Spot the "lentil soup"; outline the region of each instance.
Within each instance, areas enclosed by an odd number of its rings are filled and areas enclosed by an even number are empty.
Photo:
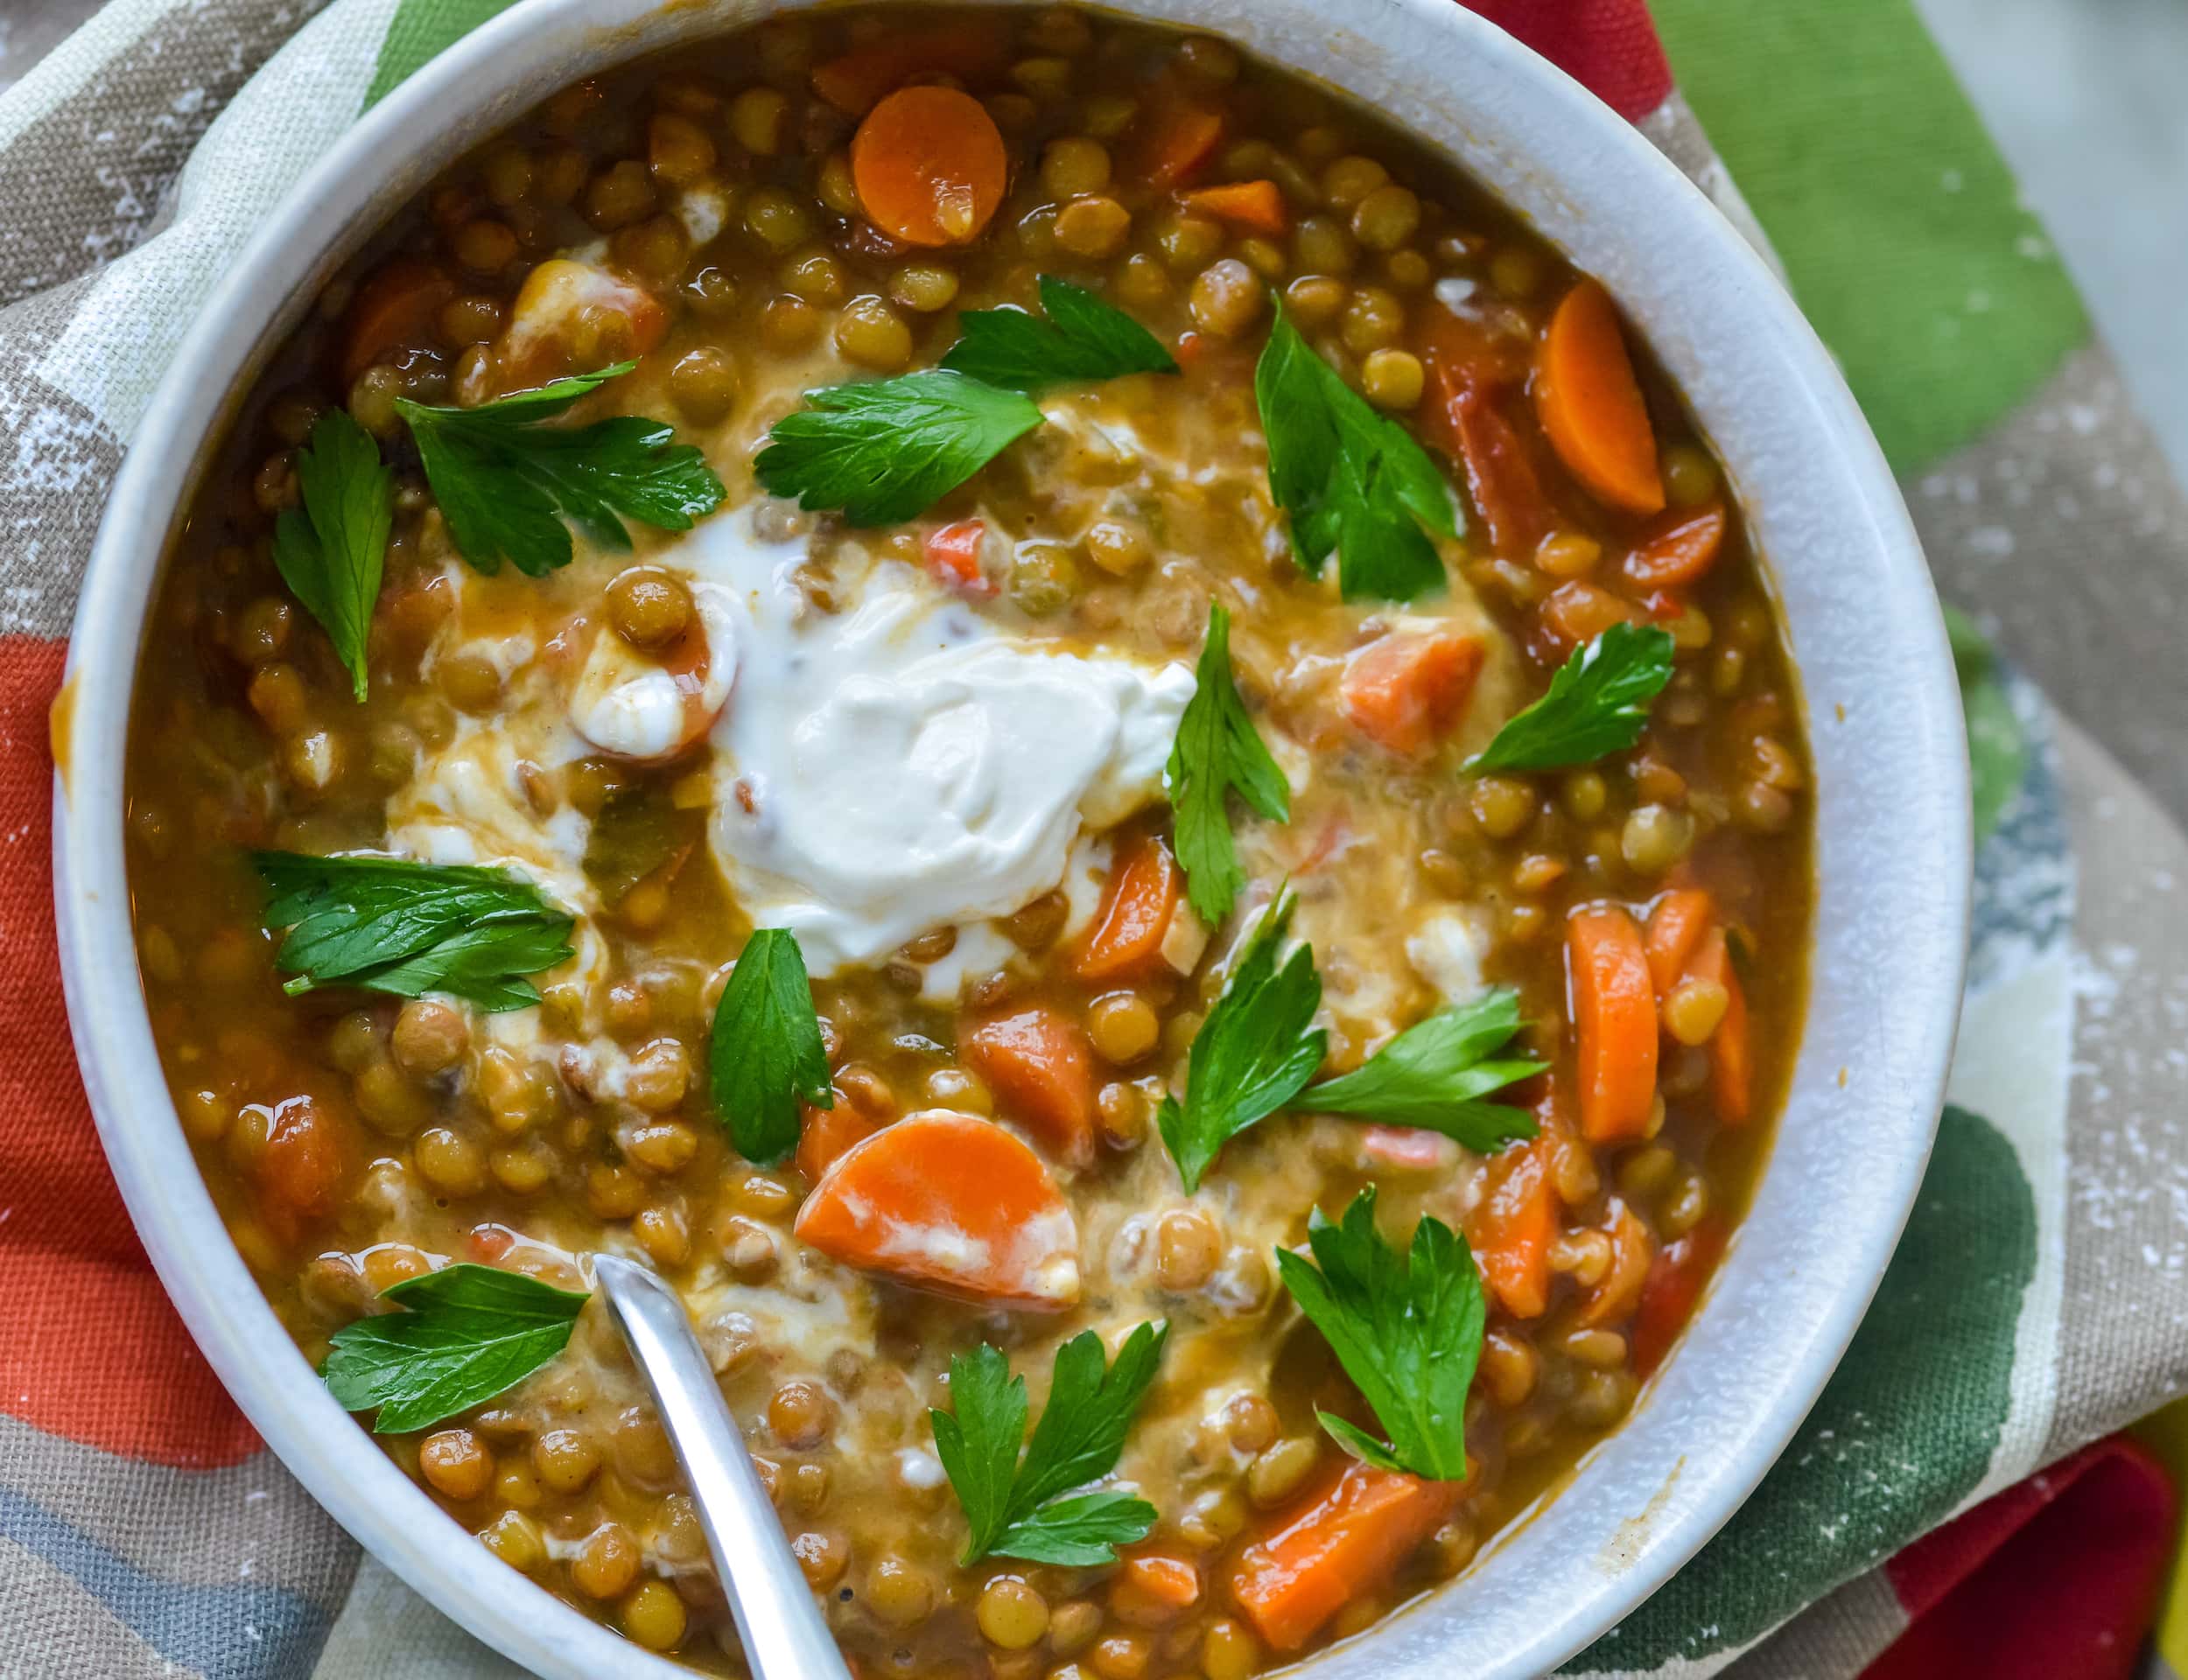
[[[642,1383],[586,1281],[594,1252],[641,1256],[680,1290],[840,1645],[860,1676],[1242,1680],[1356,1633],[1457,1574],[1625,1415],[1693,1310],[1750,1194],[1799,1043],[1813,884],[1799,699],[1764,577],[1709,449],[1602,291],[1425,150],[1349,102],[1225,46],[1077,11],[887,7],[809,13],[569,88],[421,194],[331,286],[246,402],[176,545],[143,655],[130,746],[128,844],[144,984],[177,1109],[236,1244],[300,1347],[399,1465],[501,1559],[645,1646],[717,1675],[745,1672],[691,1505]],[[500,1351],[493,1381],[431,1365],[413,1328]]]

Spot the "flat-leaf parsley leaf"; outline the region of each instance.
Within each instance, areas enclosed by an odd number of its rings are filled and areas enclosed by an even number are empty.
[[[883,381],[852,383],[809,392],[806,407],[776,422],[754,466],[770,494],[794,498],[807,509],[840,509],[850,525],[869,527],[911,520],[978,471],[1011,443],[1041,423],[1041,410],[1027,397],[950,371],[928,370]]]
[[[1330,1223],[1317,1208],[1310,1217],[1308,1241],[1315,1264],[1287,1248],[1276,1250],[1281,1280],[1308,1318],[1319,1329],[1390,1438],[1385,1442],[1327,1410],[1317,1413],[1323,1426],[1347,1450],[1371,1464],[1438,1480],[1461,1480],[1467,1475],[1463,1424],[1467,1396],[1483,1345],[1487,1307],[1476,1264],[1465,1240],[1433,1217],[1423,1216],[1415,1228],[1409,1256],[1385,1244],[1376,1230],[1374,1187],[1362,1190],[1338,1223]]]
[[[523,976],[549,969],[574,954],[566,939],[573,922],[527,880],[497,868],[431,865],[398,858],[318,856],[261,850],[251,859],[269,891],[264,925],[288,930],[276,956],[276,968],[296,976],[285,987],[291,995],[336,984],[410,998],[443,990],[497,1012],[537,1004],[540,994]]]
[[[715,1106],[740,1153],[756,1164],[769,1165],[787,1156],[799,1142],[801,1100],[824,1110],[833,1107],[830,1070],[805,964],[795,935],[787,929],[761,929],[754,932],[737,960],[716,1008],[709,1043],[710,1078]]]
[[[302,507],[284,509],[276,522],[273,558],[291,592],[326,631],[353,681],[354,698],[362,702],[368,694],[367,644],[372,613],[380,588],[391,522],[392,472],[382,463],[376,443],[344,410],[333,408],[319,416],[295,464]]]
[[[540,576],[570,563],[574,550],[565,518],[601,548],[620,552],[631,547],[624,517],[663,529],[683,530],[721,503],[726,488],[695,446],[674,444],[672,426],[639,416],[613,416],[577,429],[547,424],[606,382],[629,372],[636,364],[625,362],[469,408],[436,407],[398,398],[396,408],[410,429],[428,482],[459,550],[475,570],[491,574],[507,559],[529,575]]]
[[[407,1310],[361,1319],[335,1332],[320,1373],[335,1401],[351,1412],[377,1409],[374,1432],[390,1435],[419,1430],[469,1410],[502,1393],[551,1361],[565,1348],[587,1296],[553,1287],[528,1276],[471,1264],[459,1264],[393,1284],[382,1297]]]
[[[1275,956],[1287,933],[1295,902],[1287,893],[1268,910],[1247,939],[1223,994],[1210,1011],[1189,1051],[1184,1102],[1166,1096],[1158,1108],[1157,1124],[1190,1193],[1226,1141],[1294,1101],[1326,1055],[1326,1033],[1312,1025],[1322,995],[1310,947],[1301,943],[1280,969]]]
[[[1055,276],[1041,274],[1038,282],[1044,318],[1014,308],[969,311],[958,318],[962,337],[942,359],[941,367],[998,387],[1028,393],[1055,383],[1098,381],[1139,373],[1178,373],[1177,362],[1147,329],[1090,291]]]
[[[1343,597],[1409,600],[1446,584],[1444,564],[1428,534],[1453,537],[1457,531],[1452,492],[1433,460],[1399,424],[1376,410],[1310,347],[1279,304],[1273,326],[1256,369],[1255,389],[1267,452],[1272,498],[1288,514],[1292,545],[1303,569],[1317,575],[1333,550],[1337,556]]]
[[[1499,986],[1466,1004],[1444,1009],[1407,1028],[1352,1072],[1306,1088],[1297,1106],[1317,1112],[1339,1113],[1441,1132],[1476,1152],[1487,1152],[1514,1138],[1532,1138],[1538,1130],[1526,1110],[1482,1101],[1490,1092],[1542,1071],[1547,1064],[1522,1057],[1496,1057],[1522,1026],[1517,991]]]
[[[1253,725],[1233,680],[1228,649],[1229,616],[1223,607],[1211,604],[1207,640],[1197,667],[1195,693],[1184,710],[1165,774],[1174,809],[1175,855],[1186,873],[1188,899],[1195,913],[1212,927],[1227,916],[1245,878],[1231,829],[1227,800],[1234,789],[1249,808],[1272,822],[1289,821],[1289,791],[1284,775]]]
[[[1463,766],[1469,772],[1553,769],[1587,763],[1634,746],[1646,723],[1650,704],[1672,677],[1675,641],[1662,627],[1618,622],[1573,654],[1556,672],[1546,694],[1506,722],[1485,749]]]
[[[1106,1370],[1101,1337],[1085,1331],[1058,1348],[1047,1404],[1020,1461],[1028,1407],[1025,1380],[1011,1375],[1003,1354],[989,1344],[953,1357],[950,1366],[951,1411],[930,1410],[936,1449],[971,1530],[962,1564],[995,1554],[1066,1567],[1093,1567],[1115,1562],[1115,1546],[1141,1540],[1151,1530],[1157,1513],[1148,1502],[1119,1490],[1098,1490],[1067,1498],[1058,1496],[1108,1475],[1117,1464],[1129,1425],[1159,1367],[1168,1326],[1145,1323],[1135,1328]]]

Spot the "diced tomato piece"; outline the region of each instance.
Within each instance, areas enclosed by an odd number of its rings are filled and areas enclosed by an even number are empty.
[[[355,1124],[338,1113],[331,1101],[308,1095],[296,1095],[263,1109],[269,1120],[267,1139],[256,1167],[263,1214],[277,1236],[292,1242],[305,1228],[325,1220],[337,1210],[354,1159],[350,1136]]]
[[[1412,758],[1427,752],[1454,731],[1462,720],[1486,656],[1480,638],[1441,629],[1431,632],[1392,631],[1357,651],[1347,660],[1339,694],[1348,720],[1369,738],[1392,753]]]
[[[1725,1251],[1729,1233],[1724,1222],[1711,1214],[1686,1235],[1664,1247],[1654,1257],[1642,1291],[1630,1339],[1636,1373],[1645,1378],[1659,1368],[1671,1346],[1692,1316],[1702,1290]]]
[[[1047,1170],[1028,1145],[1000,1125],[945,1110],[911,1115],[873,1134],[838,1158],[801,1206],[793,1228],[797,1239],[843,1263],[957,1298],[1039,1310],[1060,1310],[1077,1301],[1080,1285],[1076,1222]]]
[[[519,290],[497,349],[500,380],[508,389],[528,388],[575,374],[593,371],[610,358],[598,355],[579,364],[577,350],[581,318],[618,318],[625,328],[617,355],[635,359],[658,346],[668,332],[669,312],[649,290],[618,272],[567,258],[551,258],[532,270]]]
[[[1426,394],[1421,410],[1423,434],[1462,467],[1471,502],[1497,554],[1511,559],[1531,556],[1553,525],[1552,511],[1530,448],[1503,410],[1518,376],[1508,358],[1480,332],[1439,311],[1425,331]]]
[[[980,564],[985,533],[985,522],[976,518],[958,522],[928,531],[922,541],[922,556],[929,573],[946,587],[970,598],[985,598],[997,593],[997,585],[985,575]]]
[[[968,1023],[959,1030],[959,1052],[964,1060],[992,1088],[1005,1116],[1025,1124],[1064,1163],[1079,1166],[1091,1159],[1096,1131],[1096,1086],[1091,1047],[1080,1026],[1061,1012],[1042,1004],[985,1021]]]

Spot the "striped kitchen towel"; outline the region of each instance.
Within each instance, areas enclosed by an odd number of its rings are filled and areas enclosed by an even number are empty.
[[[1761,8],[1635,0],[1476,0],[1479,9],[1570,68],[1647,133],[1779,257],[1792,289],[1838,354],[1904,480],[1945,593],[1973,616],[1959,626],[1984,842],[1963,1045],[1933,1166],[1900,1251],[1844,1366],[1759,1494],[1673,1582],[1571,1667],[1578,1674],[2087,1677],[2128,1674],[2170,1543],[2173,1483],[2147,1451],[2104,1438],[2188,1387],[2188,677],[2182,662],[2188,511],[1996,153],[1904,0]],[[0,97],[0,1677],[498,1680],[515,1672],[431,1614],[356,1550],[263,1450],[167,1310],[105,1172],[69,1051],[53,945],[46,712],[102,497],[174,345],[249,230],[326,145],[389,87],[501,5],[482,0],[115,0]]]

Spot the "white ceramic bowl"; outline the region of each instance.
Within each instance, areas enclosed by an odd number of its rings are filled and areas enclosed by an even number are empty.
[[[1658,1587],[1736,1508],[1778,1455],[1834,1368],[1890,1256],[1928,1156],[1953,1040],[1961,982],[1971,849],[1962,724],[1946,643],[1922,556],[1887,466],[1828,356],[1761,261],[1672,164],[1575,82],[1448,0],[1112,0],[1116,11],[1220,32],[1272,60],[1340,86],[1450,155],[1609,289],[1646,335],[1722,454],[1776,581],[1805,690],[1816,776],[1819,874],[1813,999],[1787,1112],[1755,1205],[1700,1316],[1636,1411],[1559,1496],[1454,1585],[1308,1665],[1319,1680],[1535,1676],[1582,1648]],[[69,662],[75,693],[55,806],[56,907],[69,1007],[103,1143],[151,1259],[207,1357],[263,1436],[346,1528],[425,1597],[490,1644],[551,1680],[679,1674],[509,1573],[410,1484],[329,1397],[276,1320],[222,1229],[174,1115],[137,988],[123,858],[122,765],[135,661],[164,547],[229,407],[338,262],[440,167],[568,80],[809,0],[526,0],[445,52],[367,116],[286,199],[210,303],[162,387],[116,485],[83,592]]]

